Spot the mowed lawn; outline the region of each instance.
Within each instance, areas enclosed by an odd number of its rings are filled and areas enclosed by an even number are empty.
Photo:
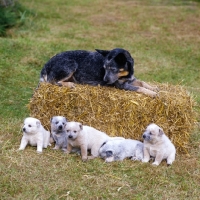
[[[28,1],[22,0],[19,2],[34,13],[31,15],[27,12],[21,13],[21,19],[25,22],[21,25],[8,30],[7,37],[0,38],[0,141],[0,199],[115,199],[168,199],[172,200],[183,199],[197,200],[200,196],[200,124],[200,1],[168,0],[163,1],[159,0],[116,0],[102,1],[92,0],[45,0],[41,1],[37,0]],[[93,51],[97,49],[109,50],[118,47],[128,49],[135,61],[135,76],[140,79],[149,82],[167,83],[184,86],[196,101],[195,109],[197,113],[197,121],[195,129],[191,134],[189,155],[177,154],[176,161],[168,168],[164,160],[159,167],[154,167],[149,163],[134,162],[126,159],[122,162],[115,162],[108,164],[99,158],[84,163],[77,154],[66,155],[59,151],[54,151],[49,147],[40,155],[36,153],[36,148],[28,147],[22,152],[17,151],[19,146],[22,135],[21,129],[24,118],[29,116],[27,105],[38,83],[40,72],[44,64],[55,54],[67,50],[83,49]]]

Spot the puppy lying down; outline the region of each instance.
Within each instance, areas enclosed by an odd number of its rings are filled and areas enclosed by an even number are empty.
[[[48,145],[50,145],[50,132],[44,129],[44,128],[39,120],[35,118],[29,117],[24,120],[24,125],[22,129],[23,133],[23,138],[22,136],[21,143],[19,149],[20,150],[24,150],[25,148],[28,144],[32,146],[37,146],[37,151],[38,153],[42,153],[42,149],[45,148],[47,148]]]
[[[140,162],[143,158],[143,143],[139,141],[130,139],[125,139],[123,140],[111,140],[104,143],[101,147],[99,151],[101,157],[105,159],[105,162],[120,161],[124,160],[126,158],[131,158],[131,160],[140,160]]]
[[[161,128],[157,125],[153,123],[148,126],[143,134],[144,144],[144,157],[143,162],[149,162],[150,158],[151,157],[155,158],[155,161],[151,164],[155,165],[159,165],[163,159],[166,159],[168,165],[171,165],[175,159],[176,150],[175,147],[169,139],[164,133],[162,128]]]
[[[99,156],[99,150],[103,143],[109,140],[119,139],[123,139],[121,140],[125,139],[121,137],[111,137],[107,135],[107,134],[96,129],[92,127],[83,125],[81,123],[77,122],[67,122],[66,127],[67,134],[68,140],[67,149],[67,153],[68,153],[72,152],[72,148],[75,147],[80,148],[81,150],[81,156],[83,161],[85,161],[88,159],[92,159]],[[88,156],[88,150],[91,150],[91,156]]]

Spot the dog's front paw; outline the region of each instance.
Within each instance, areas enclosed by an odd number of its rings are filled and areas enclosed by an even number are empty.
[[[85,162],[89,159],[86,157],[82,157],[82,161]]]
[[[70,88],[75,88],[75,84],[72,82],[58,82],[58,86],[59,85]]]
[[[37,152],[38,154],[42,154],[42,151],[38,151],[37,149]]]
[[[155,98],[159,96],[159,94],[157,92],[151,91],[150,95],[149,93],[150,97]]]
[[[156,92],[159,92],[159,88],[156,86],[151,88],[153,89],[152,90]]]
[[[155,161],[155,162],[152,163],[153,166],[158,166],[159,164],[159,163]]]
[[[149,162],[149,159],[142,159],[142,162],[145,163]]]

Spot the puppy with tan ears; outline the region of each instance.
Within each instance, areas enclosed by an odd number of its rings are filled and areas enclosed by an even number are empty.
[[[151,157],[155,158],[154,162],[152,164],[158,166],[164,158],[165,160],[166,158],[168,166],[169,165],[171,165],[175,159],[176,150],[175,147],[166,135],[164,134],[163,129],[156,125],[157,124],[151,123],[153,124],[148,125],[144,133],[143,132],[144,146],[144,160],[143,158],[142,162],[149,162],[150,158]]]
[[[78,122],[67,122],[66,128],[68,140],[67,150],[67,154],[71,152],[73,147],[77,147],[81,149],[81,156],[83,161],[85,161],[88,159],[94,159],[94,158],[99,156],[99,150],[103,143],[109,140],[118,139],[125,139],[121,137],[111,137],[109,136],[105,133],[98,130],[94,128],[89,126],[85,126]],[[88,150],[91,150],[91,156],[88,156]]]
[[[25,148],[28,144],[32,146],[37,146],[37,151],[38,153],[42,153],[42,149],[45,148],[47,148],[48,145],[50,145],[50,132],[44,129],[44,128],[39,120],[35,118],[29,117],[24,120],[24,125],[22,129],[23,133],[23,137],[22,137],[20,146],[19,150],[24,150]]]

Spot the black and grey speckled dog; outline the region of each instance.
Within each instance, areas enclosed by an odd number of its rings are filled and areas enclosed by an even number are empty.
[[[40,82],[48,82],[54,84],[70,87],[74,87],[74,83],[95,85],[114,86],[117,88],[122,89],[134,91],[148,95],[152,97],[156,96],[157,87],[153,87],[142,81],[137,80],[134,76],[134,60],[128,51],[120,48],[117,48],[112,50],[96,50],[96,52],[93,52],[82,50],[66,51],[58,54],[53,57],[46,63],[41,71],[40,78]]]
[[[51,118],[51,132],[53,139],[55,142],[55,147],[52,149],[62,149],[65,153],[67,149],[67,137],[66,130],[65,128],[67,123],[67,119],[65,117],[61,116],[55,116]]]

